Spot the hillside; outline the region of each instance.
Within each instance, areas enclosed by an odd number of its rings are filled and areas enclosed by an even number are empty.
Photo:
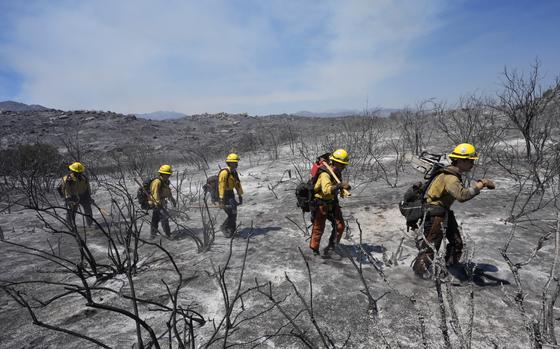
[[[272,149],[301,133],[308,133],[313,136],[335,132],[344,124],[360,121],[361,117],[343,118],[311,118],[283,115],[260,117],[249,116],[245,114],[207,114],[187,116],[173,120],[149,120],[111,112],[93,111],[65,111],[49,109],[48,110],[19,112],[5,111],[0,112],[0,144],[4,149],[22,144],[41,142],[51,144],[59,148],[61,152],[66,152],[67,144],[79,145],[98,162],[116,156],[130,156],[138,152],[170,161],[187,161],[194,155],[217,156],[232,150],[241,151],[256,150],[267,151]]]
[[[22,112],[31,111],[41,111],[49,109],[39,105],[29,105],[22,103],[11,101],[2,101],[4,102],[0,102],[0,111]]]

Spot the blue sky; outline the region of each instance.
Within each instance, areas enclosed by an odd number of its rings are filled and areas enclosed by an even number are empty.
[[[179,0],[158,1],[152,0],[87,1],[71,0],[0,0],[0,100],[13,100],[63,109],[95,109],[130,113],[171,110],[187,113],[220,112],[246,112],[254,114],[351,109],[362,110],[365,106],[395,108],[414,105],[423,99],[435,98],[452,104],[462,95],[474,92],[493,95],[499,88],[500,75],[505,67],[526,71],[538,56],[545,77],[544,86],[560,74],[560,1],[458,0],[365,0],[361,1],[297,0],[213,0],[201,1]]]

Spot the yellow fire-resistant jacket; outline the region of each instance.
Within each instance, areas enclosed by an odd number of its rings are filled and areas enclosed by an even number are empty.
[[[477,187],[465,188],[463,185],[460,177],[460,173],[458,168],[454,166],[449,166],[445,168],[445,172],[440,174],[434,179],[427,192],[427,201],[428,205],[439,206],[449,210],[455,200],[462,202],[468,201],[480,193],[480,191]]]
[[[89,182],[86,176],[82,175],[77,175],[76,173],[72,172],[67,175],[63,177],[63,193],[65,199],[79,199],[80,197],[91,196],[91,190]]]
[[[314,186],[314,197],[322,200],[329,201],[335,199],[333,188],[334,183],[332,182],[330,174],[327,172],[321,172],[319,175],[317,180]]]
[[[169,181],[164,181],[161,177],[157,177],[151,182],[150,187],[150,196],[149,203],[151,206],[162,207],[166,204],[167,198],[171,198],[172,194],[169,185]]]
[[[240,197],[243,195],[243,190],[240,182],[238,176],[232,173],[232,169],[228,166],[225,170],[220,171],[218,179],[218,189],[219,199],[223,199],[226,191],[231,191],[235,189]]]

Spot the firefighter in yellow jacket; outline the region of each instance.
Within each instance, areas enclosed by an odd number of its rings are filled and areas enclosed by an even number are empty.
[[[221,226],[222,231],[226,237],[231,237],[237,229],[237,206],[243,204],[243,191],[237,171],[238,164],[240,159],[238,155],[233,152],[226,157],[226,168],[220,170],[218,177],[218,192],[220,203],[220,207],[222,207],[226,213],[227,217]],[[237,193],[238,201],[235,200],[234,189]]]
[[[68,166],[70,171],[62,180],[62,191],[67,209],[67,224],[71,227],[76,227],[76,223],[75,220],[77,211],[80,205],[82,206],[84,216],[88,227],[92,225],[92,211],[91,207],[92,201],[90,184],[88,179],[85,175],[85,166],[79,162],[75,162]]]
[[[337,183],[329,171],[324,168],[320,168],[314,186],[314,199],[312,203],[312,219],[313,223],[310,243],[310,247],[314,255],[319,255],[320,242],[325,228],[325,224],[327,219],[332,223],[333,229],[328,244],[324,250],[325,256],[328,256],[335,246],[340,240],[345,229],[345,225],[339,203],[338,197],[342,190],[351,190],[350,186],[347,182]],[[337,149],[329,157],[331,167],[340,181],[342,172],[349,163],[349,156],[345,149]]]
[[[476,197],[483,188],[495,189],[492,181],[488,179],[483,179],[476,182],[469,188],[464,187],[462,183],[462,175],[472,169],[474,165],[474,161],[478,159],[475,147],[467,142],[458,145],[449,156],[452,161],[451,165],[444,168],[440,174],[435,177],[427,191],[426,200],[428,206],[424,223],[424,240],[419,244],[420,251],[413,265],[413,269],[416,275],[423,278],[427,278],[433,276],[432,263],[435,257],[435,253],[430,245],[434,246],[438,251],[445,233],[448,242],[445,256],[446,266],[458,266],[462,255],[463,242],[454,213],[450,208],[455,201],[464,202]]]
[[[156,236],[158,232],[158,226],[160,222],[163,230],[167,237],[171,237],[171,233],[169,223],[169,213],[167,209],[167,200],[170,200],[174,206],[176,206],[176,202],[172,195],[170,188],[170,183],[169,178],[172,173],[172,167],[169,165],[162,165],[159,169],[158,173],[159,173],[158,177],[154,178],[150,184],[150,194],[148,202],[151,209],[153,210],[151,224],[151,236],[152,238]]]

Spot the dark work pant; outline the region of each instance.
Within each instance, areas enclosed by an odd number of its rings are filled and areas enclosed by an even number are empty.
[[[448,241],[445,257],[447,265],[458,264],[462,255],[463,245],[463,241],[453,211],[448,211],[447,216],[447,225],[445,228],[445,216],[435,216],[427,215],[424,224],[424,235],[429,243],[430,243],[439,251],[445,230],[445,236]],[[434,259],[435,253],[428,245],[423,239],[419,246],[420,251],[412,267],[416,273],[421,274],[429,270],[431,263]]]
[[[324,232],[325,226],[327,219],[333,224],[334,228],[330,236],[328,246],[332,247],[341,240],[345,227],[345,226],[340,207],[337,203],[330,205],[319,205],[313,209],[313,220],[312,233],[310,243],[310,248],[314,250],[318,250],[320,245],[321,238]]]
[[[92,213],[91,204],[90,200],[86,199],[80,199],[76,205],[75,201],[66,201],[67,213],[66,219],[68,225],[72,227],[76,227],[76,217],[77,211],[80,205],[82,206],[82,210],[86,221],[87,226],[89,227],[93,224],[92,217]]]
[[[170,232],[169,217],[168,211],[164,208],[154,208],[153,210],[151,224],[151,236],[157,235],[159,222],[161,222],[162,229],[167,236],[170,236]]]
[[[224,211],[227,216],[221,226],[221,229],[226,237],[231,237],[234,233],[237,227],[237,203],[233,191],[226,191],[224,195],[224,200],[223,198],[224,206]]]

